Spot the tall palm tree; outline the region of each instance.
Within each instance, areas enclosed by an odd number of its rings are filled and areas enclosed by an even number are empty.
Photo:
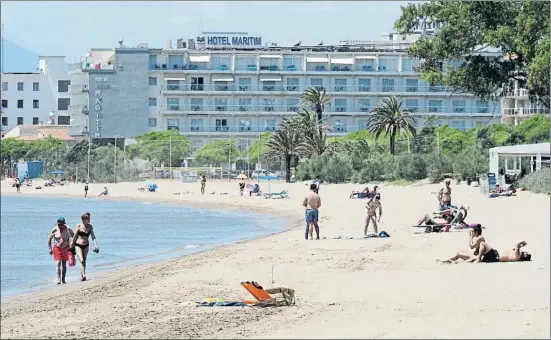
[[[310,109],[314,109],[317,116],[317,120],[318,124],[322,124],[323,114],[326,105],[330,103],[330,98],[327,94],[324,87],[321,91],[314,87],[308,87],[301,95],[302,104]],[[322,137],[323,129],[320,125],[318,131],[320,138]]]
[[[296,157],[305,155],[307,152],[306,146],[304,142],[304,136],[302,131],[296,128],[296,125],[291,121],[285,118],[280,125],[279,129],[274,133],[266,143],[268,150],[264,156],[269,160],[284,160],[286,173],[286,182],[289,183],[291,176],[291,163]]]
[[[415,136],[416,131],[414,125],[415,120],[410,116],[411,111],[402,107],[403,101],[399,101],[394,97],[385,98],[380,102],[378,106],[371,110],[372,115],[368,118],[367,122],[368,130],[375,134],[376,140],[384,132],[385,136],[390,136],[390,151],[393,156],[395,153],[395,140],[397,135],[410,133]]]
[[[328,126],[317,121],[317,115],[315,112],[304,109],[303,111],[299,112],[297,117],[288,121],[295,129],[302,131],[306,149],[308,150],[309,156],[313,156],[327,154],[331,154],[337,151],[338,146],[338,142],[328,142],[327,137]],[[321,128],[322,134],[318,133]]]

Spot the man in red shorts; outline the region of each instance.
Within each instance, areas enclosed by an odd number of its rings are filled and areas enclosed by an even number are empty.
[[[65,279],[66,275],[66,264],[70,247],[70,238],[74,237],[74,231],[66,225],[64,217],[59,217],[57,221],[57,226],[53,228],[48,237],[47,241],[50,255],[53,254],[56,265],[57,284],[66,283]],[[52,238],[54,241],[53,250],[52,247]]]

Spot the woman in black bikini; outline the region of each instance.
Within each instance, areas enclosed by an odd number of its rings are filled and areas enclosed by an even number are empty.
[[[89,249],[89,237],[91,236],[94,243],[94,252],[99,252],[99,248],[93,229],[92,225],[90,223],[90,213],[86,212],[81,216],[82,223],[78,224],[75,229],[75,236],[73,239],[71,247],[75,250],[79,260],[81,267],[81,281],[86,281],[86,260]]]

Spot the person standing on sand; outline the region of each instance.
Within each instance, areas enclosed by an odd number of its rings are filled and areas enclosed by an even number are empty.
[[[89,187],[88,186],[88,182],[85,182],[84,190],[85,192],[84,198],[85,197],[86,199],[88,191]]]
[[[206,180],[206,175],[204,174],[202,174],[200,184],[201,182],[201,193],[204,194],[205,192],[206,184],[207,178]]]
[[[53,228],[48,237],[47,242],[49,250],[49,254],[53,256],[56,264],[57,284],[66,283],[65,279],[66,275],[66,262],[68,259],[70,248],[70,238],[75,236],[73,230],[66,225],[64,217],[59,217],[57,220],[57,226]],[[54,241],[53,250],[52,247],[52,238]]]
[[[240,195],[243,196],[244,191],[245,187],[245,183],[244,179],[242,179],[239,181],[239,185]]]
[[[367,214],[364,230],[364,237],[368,237],[368,229],[370,222],[373,222],[374,235],[378,235],[378,227],[377,222],[381,222],[380,221],[382,214],[382,205],[380,201],[380,194],[377,194],[375,197],[371,198],[369,202],[366,204]],[[378,220],[377,217],[377,208],[379,212]]]
[[[445,185],[438,193],[437,197],[440,205],[440,209],[441,211],[446,209],[450,207],[452,207],[451,202],[451,196],[452,190],[450,186],[451,182],[450,178],[445,180]]]
[[[303,201],[303,205],[306,209],[305,214],[306,224],[305,239],[308,240],[308,235],[310,236],[310,240],[313,240],[313,229],[315,228],[317,239],[318,240],[320,239],[318,222],[319,216],[319,211],[318,211],[321,206],[321,199],[317,191],[317,185],[312,183],[310,186],[310,191],[309,195],[305,197]]]
[[[77,256],[79,260],[81,268],[81,281],[86,281],[86,261],[89,249],[89,237],[91,237],[94,243],[94,252],[99,252],[99,246],[96,239],[92,225],[90,223],[90,213],[86,212],[81,217],[82,223],[78,224],[75,229],[75,237],[73,237],[70,248],[75,250]]]
[[[320,176],[315,176],[317,177],[313,180],[313,184],[317,185],[316,186],[315,193],[318,194],[319,194],[320,185],[321,183]]]
[[[21,193],[20,192],[21,183],[18,177],[16,177],[15,180],[15,185],[17,192],[17,193]]]

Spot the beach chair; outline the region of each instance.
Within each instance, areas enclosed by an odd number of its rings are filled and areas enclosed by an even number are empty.
[[[264,197],[267,199],[280,199],[287,198],[289,197],[288,192],[287,190],[284,190],[278,193],[264,193]]]
[[[462,223],[464,219],[463,212],[459,211],[454,218],[450,223],[434,225],[414,225],[411,227],[420,228],[425,228],[425,232],[427,233],[436,232],[440,232],[445,228],[454,226]]]
[[[265,289],[256,282],[251,280],[251,282],[247,281],[248,282],[241,282],[241,285],[261,304],[267,306],[291,306],[295,304],[295,290],[288,288],[279,288]]]

